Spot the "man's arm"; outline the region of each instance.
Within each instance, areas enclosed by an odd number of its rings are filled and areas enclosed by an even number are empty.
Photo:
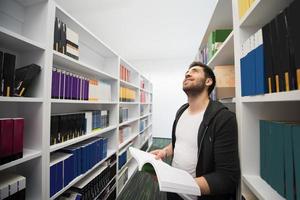
[[[150,152],[151,153],[155,155],[157,156],[154,158],[159,159],[163,159],[169,156],[172,156],[173,154],[173,152],[172,143],[171,143],[162,149],[158,149]]]
[[[200,189],[202,195],[206,195],[210,194],[210,189],[208,184],[205,178],[201,176],[202,177],[199,177],[195,178],[196,181]]]

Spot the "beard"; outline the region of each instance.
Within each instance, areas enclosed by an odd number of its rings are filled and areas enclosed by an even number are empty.
[[[201,80],[197,80],[197,82],[189,85],[186,85],[186,87],[183,83],[183,90],[187,95],[188,97],[192,96],[196,96],[202,93],[205,89],[205,79]]]

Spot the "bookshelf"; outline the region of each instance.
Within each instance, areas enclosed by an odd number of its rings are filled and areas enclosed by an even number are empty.
[[[33,63],[41,65],[41,71],[27,97],[0,97],[0,118],[15,117],[23,117],[25,121],[23,157],[19,159],[0,165],[0,173],[15,173],[26,177],[26,199],[54,199],[74,185],[92,174],[94,170],[100,168],[106,159],[113,155],[118,156],[129,144],[141,149],[146,143],[150,145],[152,140],[152,83],[134,67],[119,55],[62,8],[53,1],[47,0],[5,0],[0,2],[0,50],[17,55],[16,68]],[[89,139],[96,136],[108,138],[108,149],[107,157],[100,161],[85,173],[77,177],[66,186],[50,198],[50,155],[63,148]],[[90,79],[96,79],[110,85],[111,89],[111,99],[101,99],[93,101],[86,100],[52,99],[51,94],[52,66],[84,76]],[[57,114],[81,112],[87,110],[109,110],[109,126],[66,141],[61,143],[50,145],[50,123],[51,115]],[[55,16],[60,18],[65,24],[79,35],[79,44],[80,52],[78,61],[53,49]],[[120,87],[125,87],[135,91],[135,100],[128,102],[120,101]],[[119,144],[119,128],[125,125],[132,125],[132,133],[123,143]],[[129,111],[129,117],[127,121],[119,123],[119,111],[120,107],[127,107]],[[122,80],[120,76],[120,65],[124,66],[132,73],[129,80]],[[126,185],[136,170],[133,159],[126,164],[130,173]],[[139,128],[142,119],[147,119],[149,126],[141,132]],[[147,104],[140,101],[141,90],[147,94]],[[116,175],[113,179],[118,183],[117,177],[121,171],[117,170]],[[116,196],[121,190],[116,183]],[[144,87],[139,86],[142,79],[144,83]],[[144,113],[140,113],[143,106]]]
[[[225,41],[217,52],[208,63],[211,68],[217,65],[235,64],[235,80],[236,90],[235,88],[236,97],[232,99],[225,99],[221,101],[223,104],[236,112],[238,125],[239,139],[239,150],[242,176],[241,179],[241,192],[245,197],[249,195],[249,199],[272,200],[281,200],[285,199],[263,179],[260,174],[260,133],[259,120],[295,121],[299,121],[300,111],[299,112],[300,101],[300,94],[298,90],[260,95],[246,96],[241,96],[241,72],[240,68],[241,50],[241,46],[247,38],[260,29],[274,18],[278,14],[292,2],[292,0],[255,0],[242,18],[239,17],[238,0],[218,0],[200,45],[200,50],[204,47],[208,39],[209,33],[215,29],[220,29],[228,26],[233,28],[233,31]],[[222,21],[225,23],[220,23]]]

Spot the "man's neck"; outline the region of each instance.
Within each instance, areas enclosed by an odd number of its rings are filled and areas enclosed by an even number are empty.
[[[207,94],[206,93],[202,93],[196,96],[188,96],[188,98],[189,108],[188,108],[190,113],[193,114],[204,111],[208,105],[209,103],[209,98]]]

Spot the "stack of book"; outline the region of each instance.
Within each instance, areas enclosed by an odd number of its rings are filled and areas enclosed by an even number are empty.
[[[131,82],[131,71],[121,64],[120,67],[120,79],[127,82]]]
[[[110,115],[109,114],[109,110],[98,110],[96,111],[92,111],[92,131],[98,130],[109,126],[109,119]]]
[[[5,173],[0,175],[0,199],[14,200],[25,200],[26,198],[26,194],[25,196],[26,190],[26,178],[22,176],[14,174]]]
[[[53,67],[52,72],[52,82],[51,97],[57,99],[62,99],[83,100],[88,100],[89,98],[90,83],[89,79],[80,75],[63,70],[59,69]]]
[[[126,121],[129,119],[129,109],[124,107],[120,107],[119,112],[119,123],[125,122]]]
[[[136,92],[135,90],[124,87],[120,87],[120,101],[123,102],[134,102],[136,98]]]
[[[127,151],[122,152],[124,153],[119,154],[118,159],[118,168],[119,170],[126,164],[127,160]]]
[[[145,81],[146,80],[142,79],[140,81],[140,88],[145,89]]]
[[[91,117],[89,117],[88,113],[74,113],[72,114],[66,114],[52,115],[51,118],[51,127],[50,144],[52,145],[63,142],[81,136],[85,134],[89,131],[91,132],[91,128],[90,127],[92,123],[92,121]]]
[[[251,6],[255,1],[256,0],[238,0],[239,16],[239,18],[242,18],[249,9]]]
[[[63,188],[67,186],[72,180],[80,175],[85,173],[107,156],[107,138],[101,138],[95,137],[80,143],[67,147],[63,149],[50,155],[50,197],[55,194]]]
[[[299,14],[300,5],[299,1],[295,1],[274,18],[270,23],[266,24],[263,28],[253,35],[243,43],[242,47],[241,66],[241,73],[242,95],[243,96],[277,92],[300,89],[300,35],[300,31],[298,27],[297,19]]]
[[[74,185],[70,190],[78,193],[82,195],[82,199],[105,199],[105,196],[110,193],[110,192],[114,187],[116,183],[116,179],[112,179],[111,174],[112,174],[112,170],[110,165],[108,162],[104,162],[102,165],[93,172],[85,177],[84,179]],[[113,177],[116,175],[115,173]]]
[[[144,91],[140,91],[140,102],[142,103],[146,103],[146,92]]]
[[[112,100],[111,95],[111,85],[102,81],[94,80],[90,80],[89,83],[89,98],[87,98],[91,101],[110,101]]]
[[[264,64],[264,55],[263,38],[263,34],[261,28],[253,35],[242,44],[241,59],[240,61],[241,65],[241,88],[242,96],[247,96],[260,94],[264,94],[266,91],[264,73],[265,73]]]
[[[219,30],[212,31],[209,36],[208,41],[205,47],[199,51],[199,57],[198,59],[203,63],[207,64],[214,55],[219,49],[223,43],[232,31],[232,29],[217,29]]]
[[[51,117],[51,131],[50,144],[52,145],[70,140],[83,135],[92,133],[92,132],[109,126],[109,110],[95,110],[97,111],[92,111],[73,113],[68,113],[53,115]]]
[[[128,139],[132,132],[132,127],[128,125],[126,125],[119,128],[119,144],[123,143],[126,139]]]
[[[23,146],[24,126],[24,119],[22,118],[0,118],[0,164],[4,164],[23,157]]]
[[[261,176],[272,188],[276,190],[279,194],[287,199],[294,199],[295,196],[300,197],[300,128],[300,124],[292,122],[291,123],[285,122],[272,121],[260,120],[260,172]]]
[[[148,123],[148,119],[146,117],[145,119],[141,119],[140,122],[140,132],[141,132],[147,127]]]
[[[54,37],[54,44],[53,49],[57,51],[73,58],[77,60],[79,59],[79,35],[71,29],[63,22],[57,17],[55,18]]]
[[[16,64],[16,55],[15,55],[5,52],[0,51],[0,96],[26,96],[28,88],[30,88],[30,86],[41,70],[41,67],[35,64],[32,64],[19,68],[16,69],[15,62]]]
[[[223,66],[215,66],[213,70],[216,77],[216,81],[215,92],[216,97],[214,99],[220,100],[222,99],[231,98],[235,97],[235,70],[233,65],[227,65]]]

